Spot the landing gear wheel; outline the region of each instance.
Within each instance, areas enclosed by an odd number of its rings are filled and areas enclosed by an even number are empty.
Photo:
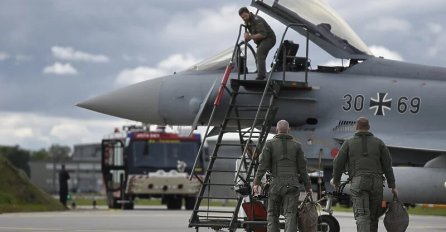
[[[340,232],[340,227],[339,223],[336,218],[330,215],[320,215],[318,218],[318,224],[320,225],[324,225],[328,227],[328,232]]]

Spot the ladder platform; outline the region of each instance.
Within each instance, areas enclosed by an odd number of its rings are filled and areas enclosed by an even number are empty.
[[[200,221],[191,222],[189,225],[189,227],[202,227],[219,228],[229,228],[231,221],[232,220],[213,219],[215,220],[205,220],[201,219]]]
[[[230,82],[231,86],[233,89],[241,86],[245,87],[245,89],[255,91],[263,91],[265,88],[267,82],[265,78],[265,80],[247,80],[231,79]],[[304,82],[295,81],[279,80],[271,80],[270,83],[278,86],[283,90],[310,90],[313,88]]]
[[[214,196],[210,197],[204,196],[200,196],[202,197],[198,197],[202,199],[218,200],[237,200],[240,198],[238,197],[232,197]]]

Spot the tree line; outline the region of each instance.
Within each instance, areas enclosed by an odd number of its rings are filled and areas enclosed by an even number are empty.
[[[7,158],[14,166],[23,170],[30,178],[30,170],[29,161],[41,161],[64,162],[70,160],[71,156],[71,148],[65,145],[53,144],[47,149],[42,149],[35,151],[24,149],[17,145],[15,146],[4,146],[0,145],[0,154]]]

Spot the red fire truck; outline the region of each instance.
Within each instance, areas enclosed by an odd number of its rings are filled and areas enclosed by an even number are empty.
[[[116,131],[102,139],[102,160],[101,164],[108,205],[111,208],[133,209],[135,198],[162,198],[162,204],[166,204],[168,209],[181,209],[183,200],[186,209],[193,209],[200,186],[198,179],[188,180],[201,142],[200,135],[182,136],[177,133],[168,133],[163,130],[151,131],[144,127],[124,127],[123,132]],[[198,162],[195,168],[196,173],[204,173],[204,156],[200,154]]]

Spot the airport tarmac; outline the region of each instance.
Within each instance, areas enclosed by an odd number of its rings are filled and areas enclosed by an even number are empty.
[[[154,207],[139,208],[129,211],[99,209],[95,210],[89,209],[80,209],[61,212],[27,213],[8,213],[0,214],[0,232],[34,231],[39,232],[46,231],[50,232],[54,231],[73,232],[143,232],[152,231],[163,232],[196,231],[192,228],[188,228],[187,226],[191,211],[180,210],[170,211],[158,206]],[[427,216],[410,216],[410,224],[407,232],[423,231],[435,232],[446,231],[445,217]],[[355,223],[352,214],[343,212],[335,212],[335,216],[339,220],[342,232],[355,232]],[[381,219],[379,231],[386,232]],[[198,231],[214,231],[206,228],[202,228]]]

